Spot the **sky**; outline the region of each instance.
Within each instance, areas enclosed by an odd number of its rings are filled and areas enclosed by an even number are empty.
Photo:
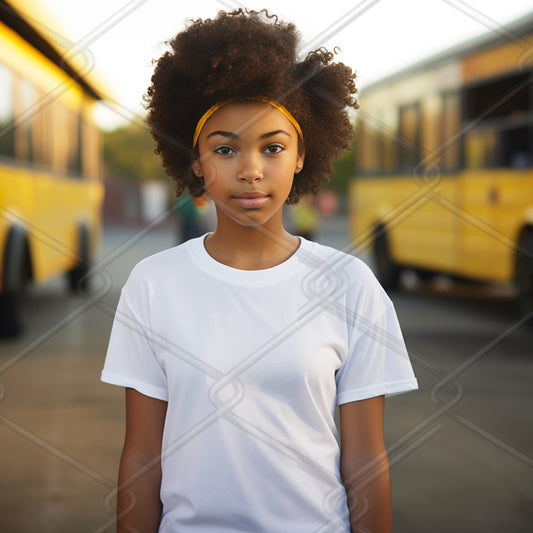
[[[358,87],[363,90],[365,86],[456,44],[488,32],[500,32],[509,22],[533,11],[531,0],[349,0],[313,1],[265,0],[261,1],[205,0],[90,0],[38,0],[43,8],[53,16],[57,38],[71,50],[71,56],[78,56],[90,72],[102,81],[103,92],[113,104],[100,107],[97,118],[103,128],[112,129],[143,113],[142,96],[148,87],[153,69],[152,60],[159,57],[166,49],[164,42],[183,29],[189,19],[213,17],[218,11],[244,7],[257,9],[266,8],[284,20],[294,22],[302,35],[300,54],[322,46],[341,48],[336,60],[349,64],[358,74]]]

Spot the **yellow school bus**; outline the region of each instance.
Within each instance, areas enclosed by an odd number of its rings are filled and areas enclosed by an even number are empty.
[[[93,116],[95,103],[100,99],[99,92],[83,73],[83,57],[69,58],[59,41],[52,38],[51,30],[37,4],[21,0],[0,3],[0,321],[0,335],[12,335],[21,331],[20,297],[23,287],[29,282],[43,282],[55,276],[66,274],[71,289],[86,288],[85,274],[100,234],[103,187],[101,180],[102,162],[99,134]]]
[[[370,86],[361,93],[361,107],[356,126],[356,174],[350,185],[349,197],[351,234],[358,246],[372,249],[378,277],[387,288],[397,286],[402,269],[408,267],[422,274],[441,273],[483,282],[510,284],[518,289],[519,300],[525,312],[533,310],[533,17],[528,16],[508,26],[422,62]]]

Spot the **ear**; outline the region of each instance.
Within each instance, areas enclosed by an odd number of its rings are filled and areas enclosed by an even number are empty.
[[[199,161],[198,160],[194,160],[192,163],[192,169],[194,174],[198,177],[202,177],[203,175],[203,173],[201,165]]]
[[[305,151],[302,147],[299,151],[298,156],[296,162],[296,168],[295,172],[296,174],[300,172],[303,168],[305,157]]]

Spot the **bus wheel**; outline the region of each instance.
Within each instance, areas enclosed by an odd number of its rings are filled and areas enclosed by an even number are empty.
[[[0,337],[17,337],[22,331],[22,322],[20,314],[20,295],[19,295],[13,291],[2,291],[0,294]]]
[[[533,233],[528,233],[520,241],[516,264],[516,280],[518,291],[518,302],[521,313],[525,315],[533,312]],[[533,317],[531,321],[533,324]]]
[[[23,332],[24,321],[22,315],[22,299],[24,295],[24,290],[27,284],[32,278],[31,262],[27,238],[24,230],[18,227],[13,227],[9,230],[4,253],[2,279],[2,289],[0,293],[0,337],[14,337],[19,335]]]
[[[90,259],[89,234],[88,230],[86,226],[82,226],[79,228],[78,245],[78,265],[68,272],[68,276],[69,288],[71,292],[85,292],[89,289],[88,275]]]
[[[385,226],[378,226],[374,234],[373,255],[377,278],[385,289],[394,289],[398,287],[399,283],[401,270],[399,266],[394,263],[391,257],[389,244]]]

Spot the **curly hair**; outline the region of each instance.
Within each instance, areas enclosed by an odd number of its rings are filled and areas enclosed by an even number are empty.
[[[255,97],[268,98],[278,102],[288,109],[301,126],[305,147],[305,164],[303,170],[295,175],[293,185],[286,203],[294,204],[306,193],[316,194],[323,183],[328,182],[333,172],[333,162],[341,158],[350,146],[353,135],[353,128],[347,108],[357,108],[355,74],[349,67],[341,63],[333,63],[334,54],[323,48],[310,52],[304,60],[298,62],[296,52],[300,37],[293,23],[285,23],[265,10],[259,12],[240,9],[231,12],[219,12],[216,18],[192,21],[188,28],[178,34],[168,43],[171,49],[158,60],[145,99],[148,112],[147,121],[166,173],[175,180],[177,197],[187,190],[192,197],[200,197],[205,191],[204,181],[192,174],[191,163],[198,155],[192,141],[196,124],[207,109],[222,100]]]

